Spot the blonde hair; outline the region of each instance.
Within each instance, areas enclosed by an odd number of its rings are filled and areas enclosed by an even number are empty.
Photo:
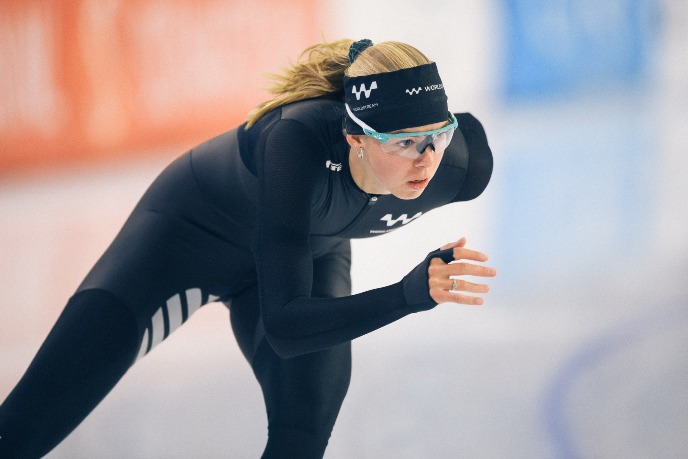
[[[343,92],[343,75],[354,77],[394,71],[431,63],[427,57],[415,48],[405,43],[391,41],[378,43],[361,52],[353,63],[349,62],[349,49],[353,41],[348,38],[314,45],[307,48],[302,52],[296,62],[283,70],[281,74],[271,74],[267,76],[275,82],[268,91],[276,96],[261,104],[249,114],[247,122],[248,129],[271,110],[293,102]]]

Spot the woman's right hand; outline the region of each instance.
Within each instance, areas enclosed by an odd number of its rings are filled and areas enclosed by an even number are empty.
[[[428,285],[430,297],[437,303],[449,302],[470,305],[483,305],[483,298],[475,296],[469,294],[486,294],[489,290],[489,285],[471,282],[461,278],[463,276],[494,277],[497,271],[493,268],[464,261],[463,260],[482,262],[488,261],[488,256],[481,252],[465,248],[466,239],[461,237],[458,241],[444,245],[440,250],[453,249],[453,255],[454,261],[447,263],[438,257],[432,258],[428,267]]]

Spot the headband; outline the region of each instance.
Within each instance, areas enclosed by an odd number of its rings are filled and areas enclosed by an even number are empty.
[[[387,132],[442,122],[448,120],[448,110],[447,97],[435,63],[430,63],[406,69],[357,77],[344,77],[345,102],[355,116],[379,132]],[[350,134],[363,134],[363,130],[346,114],[346,132]]]

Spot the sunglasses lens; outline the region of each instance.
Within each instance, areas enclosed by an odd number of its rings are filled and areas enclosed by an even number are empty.
[[[428,135],[426,134],[419,136],[411,136],[399,138],[392,138],[385,142],[379,142],[381,149],[385,152],[392,155],[411,158],[415,158],[424,153],[429,145],[437,153],[443,152],[453,137],[454,129],[452,128],[446,130]]]

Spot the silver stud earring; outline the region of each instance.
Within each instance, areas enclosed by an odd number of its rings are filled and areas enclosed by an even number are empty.
[[[357,155],[359,158],[363,158],[364,155],[363,148],[359,148],[358,153],[357,151]]]

